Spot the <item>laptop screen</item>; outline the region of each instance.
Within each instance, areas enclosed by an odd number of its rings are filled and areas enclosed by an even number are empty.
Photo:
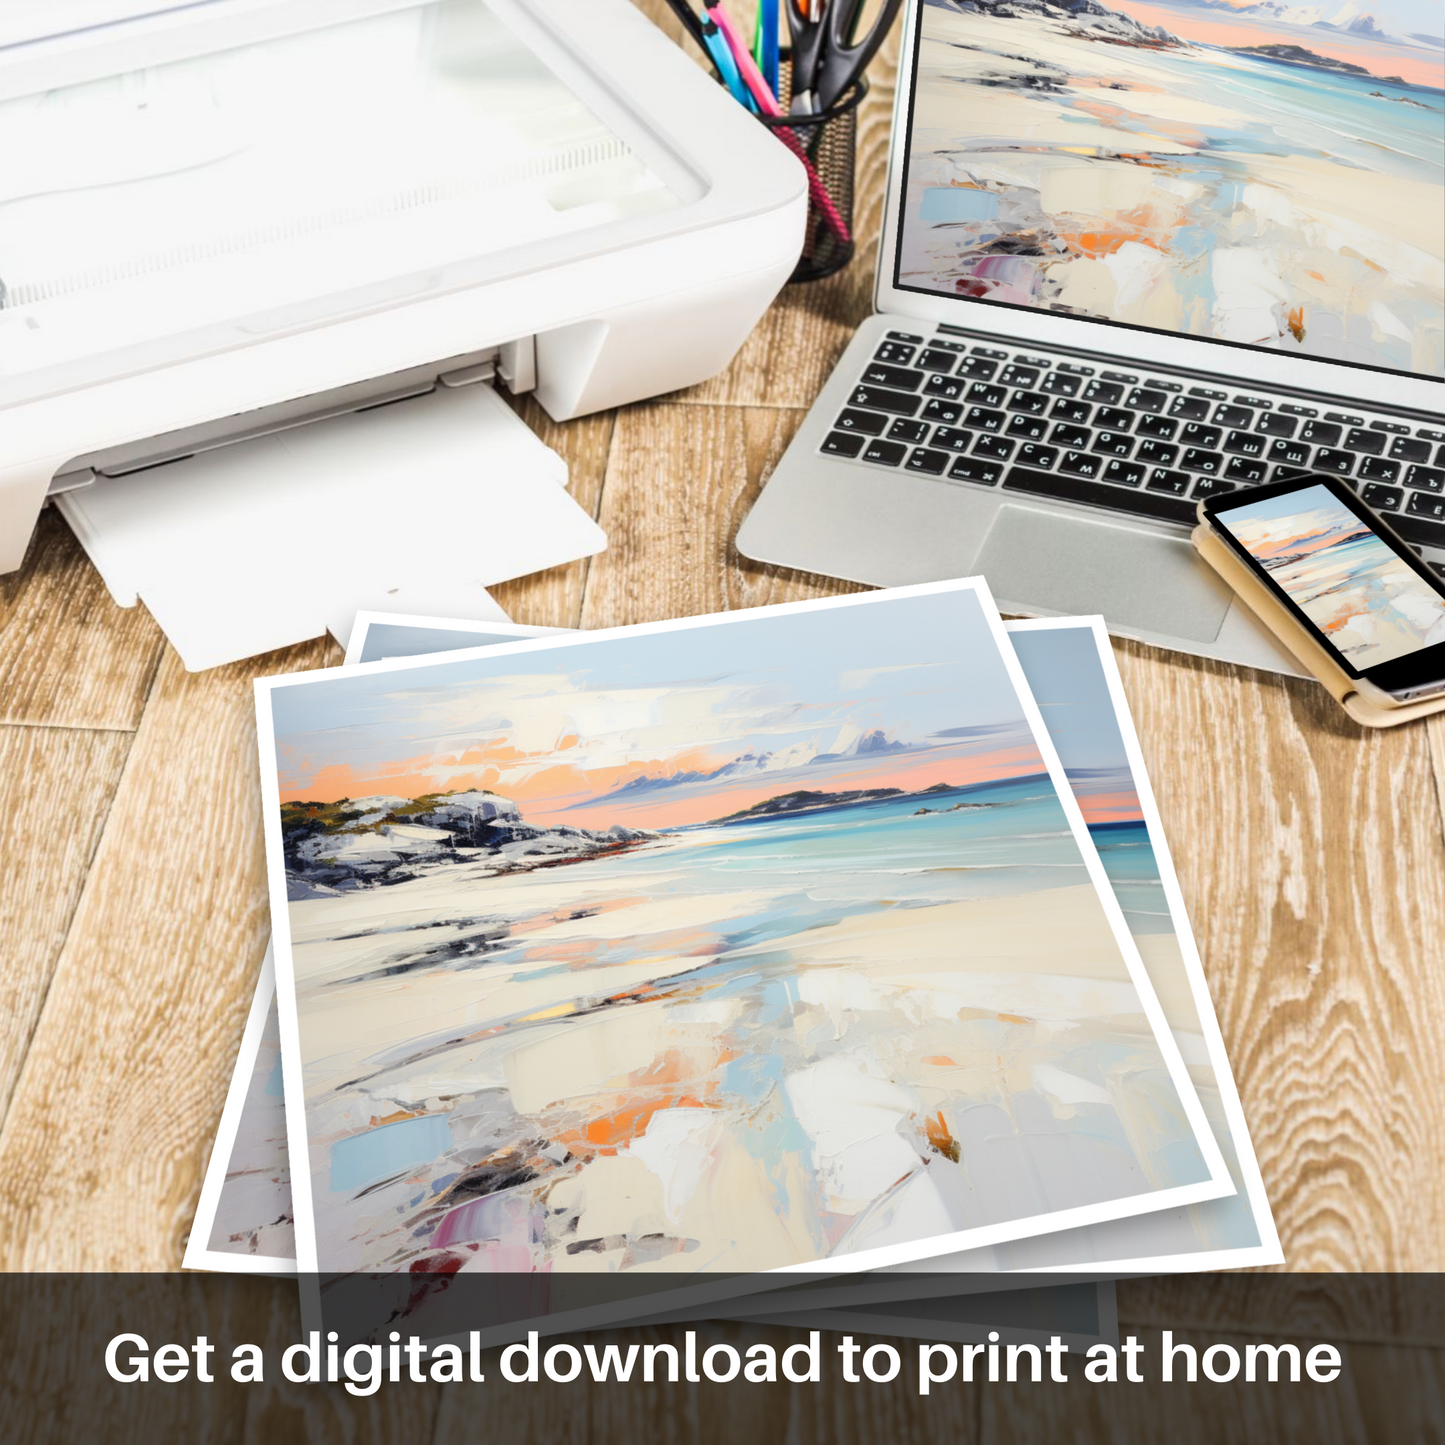
[[[925,0],[916,7],[917,43],[894,283],[899,287],[1434,378],[1445,376],[1445,7],[1440,0],[1332,0],[1322,8],[1233,0]]]

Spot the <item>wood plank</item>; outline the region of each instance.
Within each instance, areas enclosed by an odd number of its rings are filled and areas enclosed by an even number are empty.
[[[543,442],[563,456],[569,468],[568,493],[596,519],[599,511],[613,431],[614,412],[607,412],[557,424],[530,395],[506,399]],[[488,589],[515,622],[537,626],[576,627],[580,619],[584,588],[592,559],[585,558]]]
[[[0,1269],[137,1269],[178,1268],[268,931],[251,678],[338,660],[335,645],[318,642],[206,673],[188,674],[168,648],[126,764],[0,1136]]]
[[[119,609],[66,524],[53,508],[44,509],[22,569],[0,577],[0,722],[134,731],[164,643],[158,628],[144,608]]]
[[[1116,650],[1290,1269],[1404,1270],[1445,1268],[1445,1076],[1439,1068],[1439,1040],[1445,1036],[1445,975],[1438,964],[1445,925],[1445,845],[1435,800],[1427,729],[1361,730],[1315,685],[1119,642]]]
[[[734,534],[802,417],[797,411],[656,403],[628,408],[618,414],[600,519],[610,538],[609,551],[594,559],[587,583],[582,625],[591,629],[863,590],[837,580],[744,563],[733,546]]]
[[[5,939],[5,966],[0,976],[0,1120],[4,1115],[18,1077],[133,738],[126,732],[0,726],[0,854],[6,861],[0,896],[0,939]]]

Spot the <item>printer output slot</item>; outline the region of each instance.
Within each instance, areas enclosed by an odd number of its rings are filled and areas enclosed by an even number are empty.
[[[536,378],[534,339],[529,336],[500,346],[292,400],[78,457],[56,474],[46,495],[53,496],[92,484],[97,476],[118,478],[221,447],[353,412],[359,412],[429,394],[440,384],[450,387],[494,382],[499,377],[513,394],[533,389]]]

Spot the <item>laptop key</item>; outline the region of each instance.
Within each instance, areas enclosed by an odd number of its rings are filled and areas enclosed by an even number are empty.
[[[1253,458],[1263,457],[1268,440],[1260,434],[1236,430],[1229,433],[1224,442],[1223,450],[1228,453]]]
[[[1264,461],[1246,457],[1234,457],[1229,460],[1222,475],[1235,482],[1256,483],[1264,481],[1269,467]]]
[[[954,452],[962,452],[967,450],[977,434],[971,431],[947,426],[941,426],[935,429],[932,441],[933,446],[947,449]]]
[[[1147,486],[1149,490],[1182,496],[1188,489],[1191,480],[1185,472],[1156,467],[1151,474]]]
[[[1010,399],[1008,405],[1008,410],[1033,415],[1042,415],[1048,410],[1049,398],[1041,392],[1016,391]]]
[[[1383,483],[1394,483],[1398,478],[1400,467],[1398,462],[1376,457],[1367,457],[1361,463],[1358,474],[1362,480]]]
[[[1221,404],[1215,410],[1213,421],[1218,425],[1231,428],[1248,428],[1254,420],[1255,412],[1247,407],[1230,404]]]
[[[1040,373],[1038,368],[1014,363],[1005,367],[999,377],[999,383],[1008,386],[1030,388],[1036,385]]]
[[[1209,401],[1201,397],[1189,396],[1176,396],[1170,406],[1168,415],[1187,421],[1201,422],[1209,415],[1212,408]]]
[[[834,425],[836,430],[857,432],[867,435],[880,435],[888,428],[888,418],[883,415],[855,410],[845,410],[837,419]]]
[[[1051,469],[1056,465],[1059,454],[1057,448],[1027,443],[1019,449],[1018,460],[1022,465],[1042,469]]]
[[[1395,510],[1399,507],[1404,495],[1400,488],[1377,483],[1365,485],[1360,496],[1366,505],[1380,511]]]
[[[1267,413],[1259,416],[1255,429],[1263,435],[1284,438],[1293,438],[1298,428],[1299,422],[1295,417],[1276,413]]]
[[[912,416],[916,414],[921,404],[920,396],[869,385],[857,386],[849,400],[852,407],[869,409],[897,415]]]
[[[1300,440],[1324,446],[1336,446],[1342,435],[1342,427],[1318,420],[1309,420],[1300,433]]]
[[[1132,439],[1127,436],[1107,431],[1098,433],[1095,438],[1091,449],[1096,452],[1125,458],[1131,454],[1134,444]]]
[[[1192,471],[1203,473],[1207,475],[1218,475],[1223,469],[1223,458],[1221,454],[1196,447],[1186,448],[1180,460],[1180,466]]]
[[[915,419],[897,418],[888,429],[887,437],[892,440],[898,440],[913,444],[922,443],[928,436],[930,429],[929,424],[925,421]]]
[[[1190,494],[1195,499],[1208,497],[1236,490],[1235,483],[1208,476],[1199,478],[1195,483]]]
[[[1060,399],[1054,403],[1049,415],[1056,420],[1079,424],[1087,422],[1092,414],[1092,407],[1084,402],[1064,399]]]
[[[1168,441],[1173,439],[1180,423],[1167,417],[1146,415],[1139,418],[1135,428],[1136,435]]]
[[[907,453],[907,447],[901,443],[874,438],[868,442],[862,456],[863,460],[883,465],[896,467],[902,463]]]
[[[975,355],[966,358],[957,366],[957,375],[967,378],[984,381],[991,381],[998,369],[998,362]]]
[[[1213,449],[1219,445],[1222,435],[1221,431],[1218,427],[1201,425],[1196,423],[1188,423],[1182,429],[1179,439],[1182,443],[1189,446]]]
[[[1115,458],[1107,463],[1103,476],[1105,481],[1119,485],[1134,487],[1142,483],[1146,474],[1146,468],[1133,461],[1126,461]]]
[[[1136,388],[1129,393],[1126,404],[1133,410],[1148,413],[1157,413],[1162,411],[1168,400],[1167,394],[1162,391],[1146,388]]]
[[[999,437],[985,435],[979,437],[974,446],[972,455],[996,460],[1005,461],[1011,456],[1015,443]]]
[[[915,449],[908,458],[907,469],[931,475],[942,475],[946,469],[951,458],[948,452],[919,447]]]
[[[1044,378],[1041,389],[1047,393],[1058,396],[1071,398],[1077,396],[1081,383],[1081,378],[1056,369]]]
[[[923,383],[925,373],[916,369],[910,369],[873,362],[865,368],[861,380],[865,383],[909,391],[918,389]]]
[[[886,333],[888,339],[917,345],[923,343],[924,337],[916,334],[895,330],[891,330]]]
[[[966,425],[975,429],[991,433],[1001,432],[1006,419],[1002,411],[990,410],[980,406],[970,406],[965,415],[964,420]]]
[[[1378,431],[1353,428],[1346,435],[1344,444],[1349,450],[1371,456],[1377,456],[1383,453],[1387,437]]]
[[[1110,405],[1117,403],[1124,394],[1124,388],[1122,384],[1096,379],[1090,381],[1084,392],[1084,398],[1089,401]]]
[[[1066,452],[1059,466],[1060,470],[1069,474],[1086,478],[1095,478],[1103,471],[1104,463],[1102,458],[1087,453],[1070,450]]]
[[[1112,406],[1100,406],[1094,414],[1094,424],[1109,431],[1128,432],[1132,427],[1135,418],[1132,412]]]
[[[1008,394],[1005,387],[979,382],[975,382],[968,390],[966,400],[974,404],[992,407],[1001,406],[1006,399]]]
[[[1270,460],[1290,468],[1303,468],[1308,465],[1311,447],[1299,441],[1277,438],[1271,442],[1268,455]]]
[[[929,421],[953,424],[959,420],[963,413],[963,406],[936,398],[930,398],[923,407],[922,416]]]
[[[1435,520],[1445,520],[1445,495],[1430,495],[1414,491],[1410,496],[1405,510],[1412,516],[1429,518]]]
[[[1027,415],[1015,415],[1007,427],[1007,435],[1034,441],[1042,439],[1049,427],[1045,419]]]
[[[821,450],[829,454],[852,458],[857,457],[863,448],[867,439],[863,434],[833,431],[826,436],[822,444]]]
[[[1445,523],[1429,520],[1423,516],[1398,512],[1391,515],[1390,526],[1408,542],[1445,549]],[[1417,495],[1410,500],[1427,500]]]
[[[899,342],[885,340],[874,353],[874,360],[893,365],[908,365],[914,361],[916,347]]]
[[[1439,493],[1445,490],[1445,469],[1417,466],[1410,466],[1404,478],[1406,486],[1424,491]]]
[[[1113,511],[1184,523],[1195,521],[1195,506],[1186,499],[1145,490],[1129,490],[1077,475],[1043,472],[1016,466],[1009,470],[1003,484],[1006,489],[1102,507]]]
[[[923,389],[929,395],[951,400],[956,400],[962,396],[967,383],[959,377],[951,377],[941,373],[931,373]]]
[[[935,347],[931,347],[922,351],[917,357],[916,365],[925,370],[946,373],[952,373],[957,365],[959,359],[956,353]]]
[[[1397,461],[1431,461],[1431,444],[1417,440],[1412,436],[1397,436],[1390,444],[1390,455]]]
[[[1054,427],[1050,440],[1068,448],[1081,449],[1087,447],[1093,434],[1086,428],[1060,423]]]
[[[1003,467],[998,463],[970,457],[960,457],[953,462],[948,475],[952,478],[988,485],[996,484],[1003,472]]]
[[[1322,447],[1315,453],[1314,466],[1319,470],[1347,477],[1352,472],[1355,458],[1351,452],[1340,449]]]

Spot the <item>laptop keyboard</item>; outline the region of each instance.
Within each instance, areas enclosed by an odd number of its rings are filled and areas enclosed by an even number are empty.
[[[1105,508],[1121,513],[1193,525],[1200,498],[1311,471],[1342,477],[1410,543],[1445,549],[1445,431],[1370,413],[1337,412],[1297,403],[1281,392],[1268,396],[1236,394],[1156,370],[1136,374],[937,336],[888,331],[820,447],[823,453],[967,485],[993,487]]]

